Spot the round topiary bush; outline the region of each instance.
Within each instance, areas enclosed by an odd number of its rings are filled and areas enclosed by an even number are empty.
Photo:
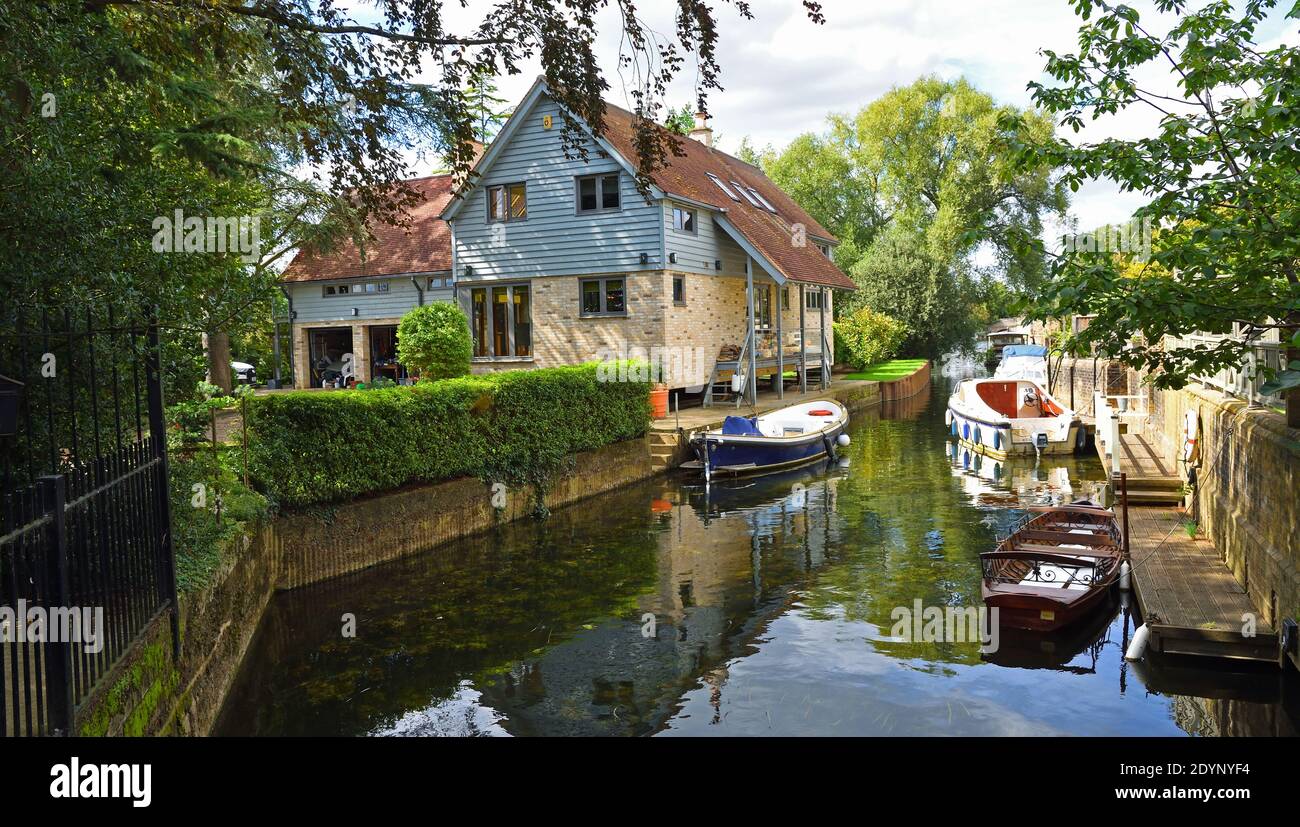
[[[398,326],[398,359],[411,372],[428,381],[465,376],[469,374],[472,345],[467,317],[458,306],[447,302],[437,302],[414,308],[404,315]]]

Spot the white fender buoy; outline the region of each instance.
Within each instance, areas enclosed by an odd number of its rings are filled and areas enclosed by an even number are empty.
[[[841,446],[848,446],[851,442],[850,437],[846,434],[841,433],[837,438],[837,443]]]
[[[945,425],[950,426],[952,422],[952,410],[945,410]]]
[[[1131,570],[1127,561],[1123,561],[1120,568],[1119,585],[1120,590],[1126,592],[1130,590],[1131,586],[1130,580]]]
[[[1125,659],[1132,661],[1141,660],[1148,642],[1150,631],[1147,625],[1144,623],[1135,631],[1134,636],[1125,654]]]

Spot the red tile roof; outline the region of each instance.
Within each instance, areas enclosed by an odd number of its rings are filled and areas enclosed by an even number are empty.
[[[454,187],[453,175],[437,175],[404,182],[424,197],[424,201],[408,210],[409,227],[378,223],[369,227],[374,238],[366,247],[366,257],[363,262],[359,249],[349,239],[327,254],[301,249],[283,273],[282,281],[292,283],[451,270],[451,244],[450,227],[440,218],[451,197]]]
[[[675,195],[724,210],[724,217],[786,278],[794,281],[851,290],[856,289],[855,283],[818,249],[812,237],[835,241],[835,237],[795,202],[759,169],[734,157],[686,137],[679,137],[683,156],[670,156],[667,166],[652,176],[656,185],[670,196]],[[605,137],[626,160],[635,164],[634,134],[635,115],[621,108],[607,103]],[[718,176],[733,191],[737,182],[756,191],[777,210],[776,214],[750,203],[742,193],[737,193],[741,201],[732,200],[709,179],[708,172]],[[794,227],[801,223],[808,237],[804,246],[798,246],[799,237]]]

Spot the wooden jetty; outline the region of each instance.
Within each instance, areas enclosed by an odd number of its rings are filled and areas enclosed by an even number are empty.
[[[1135,507],[1129,509],[1132,579],[1143,619],[1151,632],[1150,648],[1161,653],[1280,663],[1278,634],[1259,617],[1246,592],[1226,566],[1212,542],[1203,537],[1190,538],[1184,527],[1186,519],[1181,510],[1165,507]],[[1253,638],[1243,632],[1254,617]]]
[[[1135,504],[1180,504],[1184,497],[1184,486],[1175,458],[1158,441],[1132,426],[1125,414],[1116,408],[1115,400],[1122,399],[1138,400],[1140,397],[1107,397],[1099,393],[1095,395],[1094,408],[1096,412],[1094,444],[1099,456],[1113,476],[1122,473],[1127,475],[1129,502]]]

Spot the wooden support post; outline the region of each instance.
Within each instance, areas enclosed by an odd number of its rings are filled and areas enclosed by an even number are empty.
[[[1125,558],[1130,557],[1130,529],[1127,486],[1127,477],[1126,473],[1119,473],[1119,484],[1121,500],[1122,516],[1122,527],[1123,549]]]
[[[783,318],[785,287],[774,283],[776,312],[777,366],[775,391],[778,399],[784,399],[784,383],[783,379],[784,369]]]
[[[824,287],[819,288],[820,300],[819,304],[820,328],[821,388],[824,390],[829,387],[829,368],[830,360],[827,353],[826,320],[825,304],[828,290]]]
[[[757,406],[757,380],[756,371],[757,365],[756,318],[752,258],[746,254],[745,268],[747,289],[748,321],[749,360],[747,382],[751,404]]]
[[[804,284],[800,284],[798,288],[800,339],[800,393],[807,394],[807,365],[805,309],[806,297]]]

